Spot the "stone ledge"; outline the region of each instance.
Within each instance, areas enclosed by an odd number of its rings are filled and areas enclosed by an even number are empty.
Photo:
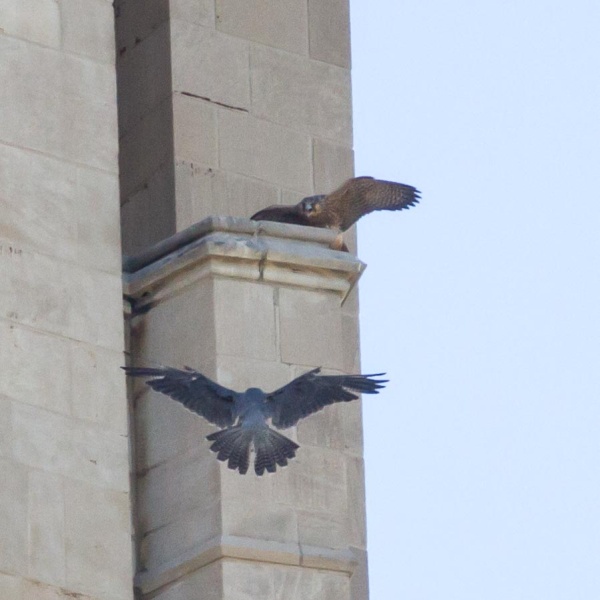
[[[351,548],[338,550],[234,536],[220,536],[193,548],[171,561],[149,571],[138,573],[135,578],[135,587],[144,595],[168,585],[189,574],[215,561],[226,558],[302,567],[328,571],[340,572],[352,575],[358,563],[358,559]]]
[[[123,262],[124,294],[140,313],[179,290],[207,276],[217,276],[335,292],[344,300],[366,267],[360,260],[348,253],[329,249],[337,234],[331,230],[270,222],[260,222],[235,217],[209,217],[155,245],[137,256],[125,257]]]

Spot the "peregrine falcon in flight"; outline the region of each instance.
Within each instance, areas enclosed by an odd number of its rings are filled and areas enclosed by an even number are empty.
[[[251,216],[252,220],[272,221],[317,227],[327,227],[343,233],[364,215],[376,210],[402,210],[419,203],[420,193],[414,186],[380,180],[365,176],[350,179],[328,195],[318,195],[307,197],[295,205],[273,205],[259,211]],[[344,244],[340,235],[334,247],[339,248]]]
[[[279,389],[269,393],[257,388],[249,388],[244,392],[237,392],[220,385],[198,372],[188,367],[183,370],[168,367],[152,368],[123,367],[128,375],[136,377],[151,377],[146,382],[151,388],[176,400],[211,423],[223,428],[207,436],[212,443],[210,449],[216,453],[219,460],[228,462],[228,467],[243,474],[248,471],[251,445],[255,451],[254,470],[259,477],[266,471],[273,473],[277,466],[286,466],[300,446],[268,426],[268,418],[277,429],[285,429],[296,424],[302,419],[333,403],[350,401],[358,398],[358,393],[377,394],[388,380],[372,379],[385,374],[319,376],[320,368],[314,369],[298,377]]]

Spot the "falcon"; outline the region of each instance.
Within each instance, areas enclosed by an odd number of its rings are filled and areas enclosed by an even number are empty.
[[[294,455],[299,445],[270,427],[267,422],[270,418],[273,426],[279,429],[286,429],[296,424],[302,419],[336,402],[347,402],[357,399],[359,393],[376,394],[388,380],[375,379],[385,374],[359,375],[319,375],[320,368],[314,369],[298,377],[279,389],[269,393],[253,387],[241,393],[222,386],[188,366],[181,370],[169,367],[153,368],[122,367],[132,377],[150,377],[146,382],[152,389],[168,396],[222,429],[207,436],[218,459],[227,462],[229,468],[244,474],[248,471],[251,446],[255,451],[254,467],[255,473],[260,476],[266,471],[273,474],[278,466],[284,467]]]
[[[406,209],[419,203],[420,193],[415,187],[404,184],[375,179],[367,176],[363,176],[350,179],[328,195],[317,195],[306,197],[295,205],[273,205],[257,212],[250,219],[255,220],[271,221],[334,229],[341,233],[345,231],[364,215],[376,210],[399,210]],[[346,249],[340,234],[333,246],[337,249]]]

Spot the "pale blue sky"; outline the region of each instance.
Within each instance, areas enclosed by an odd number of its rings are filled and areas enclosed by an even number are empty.
[[[410,211],[367,216],[359,226],[359,256],[369,265],[361,281],[361,332],[363,372],[386,370],[392,380],[383,395],[364,399],[371,599],[376,600],[596,600],[600,598],[600,241],[600,1],[493,1],[353,0],[352,5],[353,78],[356,173],[409,183],[422,189],[423,203]]]

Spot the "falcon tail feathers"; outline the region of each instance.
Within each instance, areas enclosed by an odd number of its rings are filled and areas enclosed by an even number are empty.
[[[238,470],[242,475],[248,471],[250,447],[254,446],[256,454],[254,467],[257,475],[263,475],[265,470],[270,473],[275,472],[277,465],[286,466],[289,459],[294,458],[296,450],[299,446],[294,442],[281,434],[268,427],[263,427],[259,429],[244,428],[241,424],[233,427],[215,432],[207,436],[207,440],[212,441],[211,450],[217,453],[217,458],[222,461],[227,461],[229,469]]]

